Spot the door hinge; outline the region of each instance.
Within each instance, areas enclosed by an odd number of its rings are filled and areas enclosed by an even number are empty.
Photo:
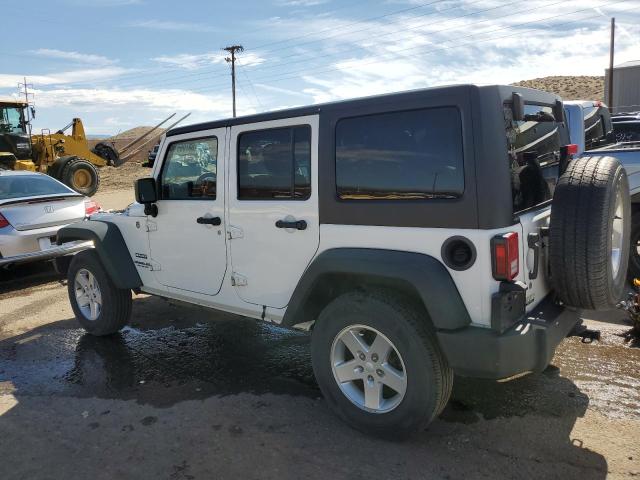
[[[231,225],[229,225],[227,231],[227,238],[230,239],[234,239],[243,238],[243,231],[240,227],[236,227]]]
[[[157,223],[149,220],[147,220],[146,229],[147,232],[157,231]]]
[[[247,277],[244,276],[236,272],[232,272],[231,278],[231,282],[232,286],[246,286],[247,284]]]

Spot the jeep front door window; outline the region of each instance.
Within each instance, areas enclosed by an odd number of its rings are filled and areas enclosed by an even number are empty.
[[[216,200],[217,161],[218,143],[217,137],[171,143],[169,147],[166,160],[163,167],[161,195],[163,199],[172,200],[206,199],[211,200]]]

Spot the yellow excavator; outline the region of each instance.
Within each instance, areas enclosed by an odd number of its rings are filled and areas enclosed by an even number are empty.
[[[81,119],[75,118],[66,127],[53,133],[46,129],[39,134],[32,134],[29,117],[34,118],[35,112],[32,107],[23,101],[9,100],[0,100],[0,169],[39,171],[48,174],[61,181],[76,191],[88,196],[94,195],[99,187],[100,179],[98,168],[107,165],[118,167],[127,159],[139,151],[140,145],[133,151],[132,146],[147,136],[148,137],[162,125],[176,114],[171,116],[127,145],[119,152],[113,143],[101,142],[90,150]],[[71,127],[71,135],[64,133]]]

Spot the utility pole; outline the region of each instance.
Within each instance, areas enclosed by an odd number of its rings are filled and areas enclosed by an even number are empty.
[[[233,45],[223,49],[231,54],[231,56],[224,59],[229,63],[231,63],[232,81],[232,87],[233,109],[233,117],[236,118],[236,90],[235,86],[236,82],[235,77],[235,68],[236,52],[240,53],[244,51],[243,46],[239,45]]]
[[[18,87],[20,91],[24,87],[24,91],[25,101],[27,105],[26,110],[26,116],[25,120],[27,125],[28,133],[31,142],[32,130],[31,121],[32,119],[30,114],[31,108],[29,102],[29,88],[33,88],[33,84],[27,83],[26,77],[23,77],[23,83],[18,83]],[[18,93],[22,93],[21,91]]]
[[[613,89],[614,67],[614,51],[615,29],[615,19],[613,16],[611,19],[611,27],[610,50],[610,57],[608,77],[608,106],[612,111],[613,107],[613,95],[614,87]]]

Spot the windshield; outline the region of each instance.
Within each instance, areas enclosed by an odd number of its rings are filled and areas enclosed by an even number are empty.
[[[43,175],[10,175],[8,176],[0,176],[0,201],[5,200],[22,198],[36,196],[41,196],[63,194],[77,194],[64,185],[49,176]]]
[[[561,147],[567,143],[565,124],[556,122],[551,106],[525,104],[524,121],[514,121],[510,105],[506,104],[504,109],[508,150],[512,182],[512,195],[514,212],[525,210],[551,199],[557,181]]]
[[[0,132],[5,133],[25,133],[23,117],[23,111],[21,108],[13,107],[0,107]]]

